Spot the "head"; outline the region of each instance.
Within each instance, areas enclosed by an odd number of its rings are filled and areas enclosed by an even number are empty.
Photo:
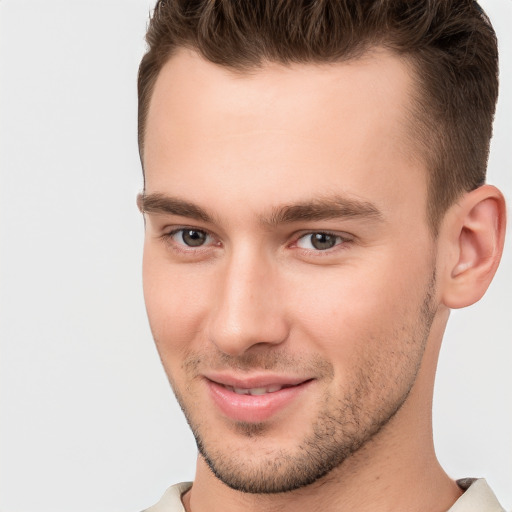
[[[503,242],[503,200],[497,191],[483,184],[496,92],[496,51],[493,33],[484,15],[472,2],[353,2],[204,2],[159,2],[147,33],[150,49],[141,63],[139,79],[139,138],[146,188],[138,203],[146,216],[144,288],[151,329],[168,376],[196,437],[201,456],[216,476],[234,489],[255,493],[291,491],[323,478],[367,450],[366,461],[390,449],[392,438],[409,439],[409,455],[416,455],[414,437],[403,433],[408,429],[429,440],[427,423],[437,352],[450,307],[460,307],[479,299],[494,274]]]

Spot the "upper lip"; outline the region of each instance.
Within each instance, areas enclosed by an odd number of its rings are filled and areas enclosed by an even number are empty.
[[[203,375],[206,379],[224,386],[230,386],[236,388],[248,389],[255,388],[263,388],[271,386],[296,386],[312,379],[309,377],[295,376],[272,374],[256,374],[239,376],[225,373],[210,373]]]

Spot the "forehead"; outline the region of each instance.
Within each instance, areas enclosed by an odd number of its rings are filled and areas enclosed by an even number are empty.
[[[410,108],[413,92],[412,73],[405,62],[388,52],[376,50],[357,60],[331,64],[295,64],[287,66],[270,63],[247,73],[237,73],[206,61],[191,50],[180,50],[162,68],[155,85],[147,117],[144,160],[148,192],[170,192],[174,195],[193,194],[198,201],[204,198],[197,185],[213,189],[220,187],[237,198],[242,194],[276,202],[282,199],[282,189],[286,189],[290,201],[304,199],[305,186],[313,187],[312,194],[322,194],[326,188],[360,197],[389,191],[388,204],[396,201],[406,188],[420,188],[425,193],[425,171],[417,161],[410,138]]]

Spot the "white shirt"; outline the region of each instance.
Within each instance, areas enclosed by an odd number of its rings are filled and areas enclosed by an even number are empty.
[[[458,485],[466,491],[447,512],[505,512],[497,500],[494,494],[484,479],[463,479],[457,481]],[[192,486],[192,482],[186,482],[171,486],[164,494],[159,502],[142,512],[185,512],[185,510],[180,497]]]

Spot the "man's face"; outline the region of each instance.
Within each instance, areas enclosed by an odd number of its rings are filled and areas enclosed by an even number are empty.
[[[144,155],[146,230],[144,254],[144,291],[151,328],[168,377],[196,437],[200,452],[216,475],[232,488],[252,492],[274,492],[294,489],[313,482],[337,466],[382,429],[402,406],[415,382],[435,310],[434,246],[426,221],[426,170],[413,156],[407,112],[413,87],[406,67],[398,58],[381,51],[356,61],[331,65],[268,65],[249,74],[236,74],[207,62],[190,51],[181,51],[165,65],[157,80],[148,116]]]

